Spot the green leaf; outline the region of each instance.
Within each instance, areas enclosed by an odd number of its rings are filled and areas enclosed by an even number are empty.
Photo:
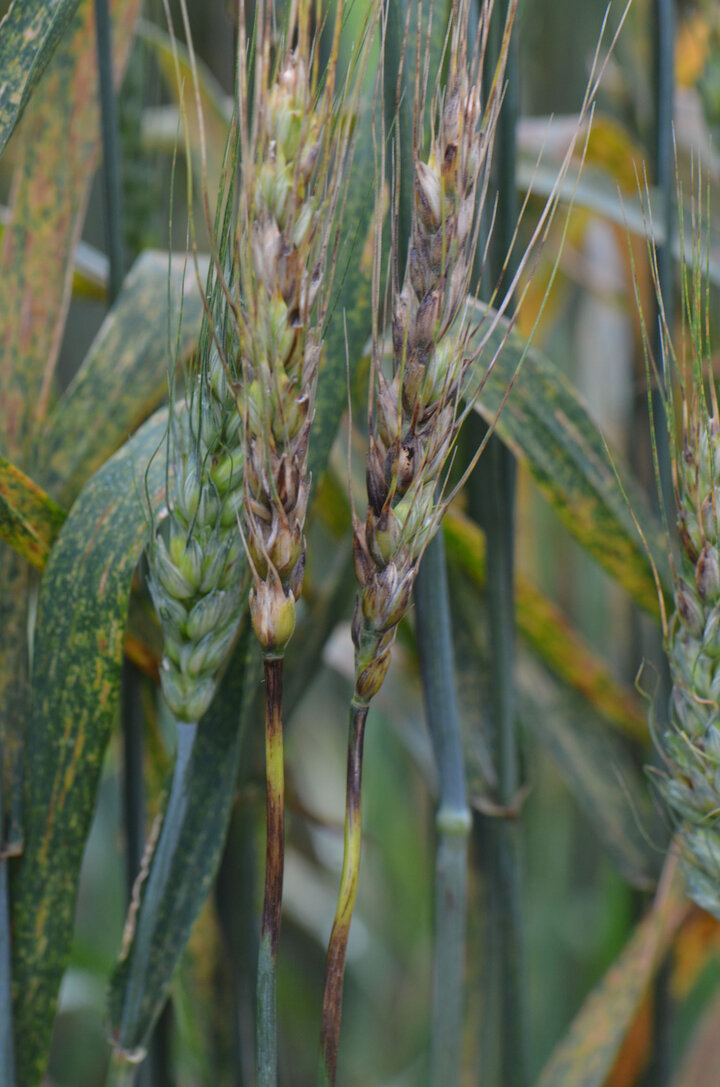
[[[657,190],[650,190],[648,201],[628,193],[618,194],[618,181],[606,174],[584,170],[581,176],[574,170],[569,170],[560,185],[560,197],[578,209],[584,209],[601,216],[624,231],[647,239],[659,247],[665,243],[667,234],[661,197]],[[521,190],[531,190],[536,197],[547,197],[557,185],[558,168],[551,163],[541,163],[538,167],[536,155],[520,161],[518,168],[518,185]],[[720,286],[720,262],[717,231],[701,223],[702,231],[709,230],[709,239],[702,237],[698,252],[709,254],[705,269],[711,282]],[[676,259],[684,259],[690,268],[694,262],[694,239],[690,235],[683,239],[673,238],[672,251]],[[689,206],[684,213],[686,222],[692,221]]]
[[[99,146],[93,1],[82,0],[27,110],[17,156],[13,188],[14,200],[3,229],[0,258],[3,269],[3,288],[0,294],[0,423],[5,455],[32,476],[43,455],[35,438],[49,400],[54,369],[63,333],[72,280],[72,259],[81,229],[89,187],[95,168]],[[23,768],[23,735],[27,716],[28,600],[31,586],[30,571],[20,557],[4,548],[0,560],[0,703],[5,818],[10,820],[7,848],[15,849],[22,838],[21,811],[18,801]],[[0,57],[8,50],[23,55],[26,43],[19,49],[16,32],[22,27],[29,39],[36,30],[42,43],[51,22],[32,23],[39,5],[30,0],[15,4],[0,34]],[[115,71],[121,77],[140,0],[114,0],[115,32]],[[6,106],[15,93],[17,110],[23,105],[23,84],[13,87],[14,58],[3,64],[3,100]],[[75,6],[59,3],[43,5],[43,19],[59,18],[58,33],[66,8],[71,14]]]
[[[542,492],[576,539],[603,566],[642,608],[657,616],[659,612],[658,594],[645,544],[650,550],[664,593],[672,597],[667,541],[639,485],[615,455],[611,456],[602,434],[574,388],[545,356],[514,334],[508,335],[505,323],[500,321],[494,331],[481,326],[477,340],[488,338],[478,364],[478,381],[492,357],[496,356],[475,407],[490,424],[496,422],[497,433],[519,459],[526,463]],[[646,542],[642,542],[636,523],[640,525]],[[488,314],[484,307],[477,304],[478,312]]]
[[[2,830],[0,834],[0,853],[14,855],[22,850],[22,799],[24,764],[23,741],[27,715],[27,692],[29,599],[33,583],[33,572],[27,561],[14,550],[1,545],[0,554],[0,753],[2,780]]]
[[[650,912],[637,927],[621,954],[586,1000],[542,1072],[536,1087],[603,1087],[613,1067],[623,1041],[634,1020],[649,985],[664,957],[678,928],[687,912],[687,904],[683,892],[684,884],[672,848],[656,900]]]
[[[525,651],[516,668],[517,707],[522,721],[549,753],[580,807],[585,811],[614,864],[629,883],[647,890],[655,884],[654,858],[639,827],[647,813],[647,792],[641,775],[622,742],[607,729],[604,719],[574,691],[559,682]],[[489,728],[480,707],[495,678],[487,648],[483,604],[475,586],[464,577],[453,586],[453,607],[456,615],[455,646],[460,698],[464,713],[470,783],[478,810],[491,812],[501,805],[496,791],[497,775],[490,758],[491,740]]]
[[[2,237],[3,290],[0,294],[0,385],[4,391],[0,403],[0,430],[5,436],[5,454],[25,469],[31,469],[40,450],[33,439],[46,415],[72,287],[73,256],[81,231],[90,185],[96,167],[100,144],[97,98],[93,0],[82,0],[24,117],[14,188],[15,197]],[[112,9],[114,24],[114,70],[118,81],[124,71],[140,0],[113,0]]]
[[[516,625],[529,646],[559,679],[582,696],[605,721],[633,738],[645,742],[648,737],[646,712],[639,697],[634,690],[617,681],[605,663],[587,644],[562,611],[519,572],[515,575]],[[443,527],[448,559],[466,574],[478,589],[483,589],[486,579],[485,556],[485,538],[480,528],[453,507],[444,518]],[[350,506],[346,491],[333,472],[328,472],[318,490],[313,512],[338,538],[345,531],[350,519]],[[292,654],[286,665],[292,671]],[[312,548],[308,554],[312,562]]]
[[[0,537],[39,570],[44,567],[54,541],[65,518],[65,513],[42,489],[20,470],[0,455]]]
[[[75,249],[72,289],[73,296],[106,303],[109,274],[109,262],[106,255],[85,242],[80,241]]]
[[[144,1048],[165,1000],[172,977],[215,874],[228,825],[244,735],[250,721],[262,722],[263,701],[257,699],[262,666],[250,625],[246,620],[217,698],[202,721],[189,758],[175,772],[160,835],[151,860],[146,881],[140,887],[140,906],[135,916],[132,938],[112,979],[110,991],[110,1019],[113,1042],[125,1054]],[[338,547],[337,540],[319,539],[317,519],[313,531],[311,554],[322,548],[335,551],[332,561],[324,564],[321,582],[307,587],[313,609],[299,619],[287,664],[283,688],[286,719],[321,662],[323,646],[341,615],[347,615],[354,594],[350,548]],[[312,559],[307,579],[312,582]]]
[[[21,116],[32,91],[53,54],[78,5],[78,0],[58,0],[53,5],[44,0],[14,0],[0,24],[0,70],[3,74],[0,89],[0,154]]]
[[[144,1049],[155,1022],[162,1009],[174,973],[194,923],[207,896],[219,864],[230,815],[247,720],[246,708],[263,672],[252,626],[246,616],[241,628],[239,640],[217,697],[200,723],[195,736],[180,734],[176,768],[160,833],[150,861],[147,876],[139,886],[139,908],[132,915],[132,932],[110,985],[110,1026],[113,1042],[122,1053],[132,1054]],[[194,726],[178,726],[187,730]]]
[[[351,617],[356,590],[351,541],[348,535],[350,508],[346,493],[331,470],[324,474],[316,492],[308,536],[308,561],[303,588],[303,598],[309,607],[298,610],[297,625],[285,662],[283,680],[283,698],[285,719],[289,720],[322,665],[323,651],[337,625]],[[255,707],[260,714],[264,713],[264,691],[259,691]]]
[[[646,785],[632,757],[618,738],[608,731],[603,722],[578,695],[557,683],[534,662],[525,660],[518,709],[521,719],[554,762],[578,804],[588,817],[618,870],[631,885],[644,890],[652,889],[655,881],[654,856],[641,827],[651,823]]]
[[[75,251],[72,290],[74,296],[102,302],[106,300],[107,294],[108,268],[108,261],[105,255],[87,243],[80,241]],[[4,233],[5,225],[10,219],[10,210],[3,206],[0,210],[0,242]]]
[[[335,278],[336,295],[332,303],[325,339],[325,360],[320,370],[309,454],[310,471],[316,484],[327,466],[330,454],[347,401],[348,380],[352,382],[361,362],[365,345],[371,328],[371,253],[366,245],[373,209],[374,187],[374,156],[368,111],[358,122],[358,132],[352,160],[348,165],[348,186],[341,242],[336,263]]]
[[[635,739],[646,741],[648,736],[646,713],[636,692],[617,681],[603,660],[588,646],[579,632],[555,604],[545,596],[521,573],[517,571],[515,578],[516,626],[538,657],[566,684],[581,695],[608,722]],[[467,574],[479,589],[485,586],[485,539],[481,530],[469,519],[453,509],[445,517],[443,525],[448,556]]]
[[[166,416],[155,416],[89,481],[71,510],[50,556],[41,585],[32,677],[31,711],[26,738],[27,763],[32,769],[25,788],[25,851],[19,863],[13,889],[13,973],[18,1087],[35,1087],[41,1078],[47,1055],[58,988],[70,951],[76,890],[84,845],[92,816],[104,753],[117,711],[127,611],[132,576],[147,534],[143,476],[166,428]],[[148,489],[154,503],[162,499],[165,473],[164,458],[156,457],[149,466]]]
[[[42,439],[45,487],[69,505],[88,476],[103,463],[159,404],[167,394],[168,352],[168,305],[173,324],[182,307],[182,332],[178,350],[181,357],[196,346],[203,310],[194,268],[178,256],[168,261],[168,254],[147,251],[135,262],[110,313],[106,317],[83,364],[49,418]],[[207,273],[207,260],[203,260],[199,269],[203,280]],[[173,330],[171,350],[175,351],[175,334]]]
[[[192,924],[199,911],[216,868],[229,817],[230,804],[220,800],[211,829],[216,849],[211,848],[208,838],[195,863],[188,865],[186,855],[190,847],[191,829],[196,805],[207,804],[208,791],[216,792],[220,781],[229,783],[231,758],[227,747],[213,747],[208,760],[195,770],[193,760],[183,778],[194,804],[188,804],[180,826],[168,827],[163,853],[152,865],[174,873],[174,882],[159,874],[143,901],[136,923],[136,936],[111,985],[112,1034],[117,1045],[127,1052],[143,1046],[163,1001]],[[315,418],[310,446],[310,466],[315,482],[323,475],[347,398],[346,341],[349,349],[349,367],[352,374],[359,364],[370,327],[369,262],[362,258],[373,205],[374,166],[369,119],[366,115],[358,124],[359,132],[349,183],[343,240],[339,249],[336,276],[337,295],[325,339],[326,351],[315,403]],[[229,714],[231,726],[237,728],[237,697]],[[331,612],[336,603],[333,595],[328,602]],[[313,656],[319,647],[312,645]]]
[[[9,1085],[15,1082],[13,1026],[11,1002],[11,968],[8,863],[6,857],[0,857],[0,1077],[2,1082]]]
[[[137,35],[154,55],[167,90],[178,106],[185,108],[194,174],[199,182],[202,178],[202,143],[193,86],[193,79],[189,51],[181,42],[175,41],[175,50],[183,88],[178,87],[172,41],[167,33],[153,24],[142,21]],[[204,133],[206,156],[206,183],[212,210],[219,191],[227,137],[234,103],[223,91],[208,68],[196,56],[196,67]],[[154,123],[152,127],[143,122],[143,138],[157,148],[160,142],[172,153],[183,137],[183,127],[179,113],[173,109],[170,113],[154,111],[150,116]]]

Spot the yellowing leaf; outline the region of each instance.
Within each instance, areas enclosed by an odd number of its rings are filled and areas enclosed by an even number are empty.
[[[652,908],[636,928],[625,948],[598,985],[587,998],[541,1074],[536,1087],[603,1087],[614,1065],[625,1039],[635,1020],[649,985],[652,980],[689,908],[684,892],[684,881],[671,848],[660,887]]]

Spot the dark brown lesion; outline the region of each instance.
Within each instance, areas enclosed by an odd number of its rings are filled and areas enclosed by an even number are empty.
[[[320,1040],[322,1057],[330,1084],[334,1084],[336,1079],[337,1060],[345,962],[349,932],[349,924],[342,926],[340,930],[333,929],[327,957]]]

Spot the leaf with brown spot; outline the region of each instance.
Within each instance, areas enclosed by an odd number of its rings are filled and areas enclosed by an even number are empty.
[[[653,887],[657,876],[655,858],[640,828],[648,813],[646,782],[625,747],[592,705],[568,686],[558,682],[548,669],[520,643],[516,685],[517,716],[553,761],[580,808],[584,811],[615,866],[632,885],[646,890]],[[492,739],[482,707],[494,682],[489,663],[484,606],[476,586],[454,562],[449,568],[452,610],[457,620],[454,639],[458,695],[465,722],[468,783],[472,801],[479,810],[497,810],[497,776],[491,759]]]
[[[599,562],[642,608],[654,615],[659,615],[658,595],[646,546],[656,566],[664,593],[671,599],[673,593],[665,536],[639,484],[614,453],[612,459],[602,434],[571,383],[540,352],[514,334],[507,335],[507,325],[501,321],[493,332],[487,334],[483,324],[477,336],[489,338],[477,365],[477,382],[497,351],[497,357],[485,381],[475,408],[489,423],[496,422],[497,433],[518,459],[525,462],[545,497],[580,544]],[[489,321],[486,307],[476,303],[478,315]],[[636,522],[641,526],[646,542],[642,542]]]
[[[168,258],[168,253],[147,251],[138,258],[125,280],[113,308],[106,317],[78,373],[48,419],[42,438],[43,466],[41,477],[46,488],[64,503],[70,504],[85,481],[126,439],[167,395],[168,352],[168,316],[174,326],[182,309],[182,332],[179,347],[180,358],[196,347],[203,310],[194,269],[181,257]],[[207,259],[200,264],[200,277],[207,275]],[[171,350],[176,351],[174,330],[171,335]]]
[[[43,454],[36,437],[37,419],[42,416],[66,316],[72,277],[72,258],[80,232],[89,187],[95,168],[100,140],[97,110],[92,0],[83,0],[34,94],[24,120],[12,190],[12,206],[5,221],[1,246],[3,285],[0,297],[0,431],[3,435],[3,454],[32,476]],[[11,846],[22,839],[21,812],[17,799],[21,785],[23,731],[27,715],[27,606],[30,576],[23,559],[4,549],[0,561],[0,719],[2,729],[3,815],[11,818]],[[116,75],[121,77],[140,0],[113,0],[116,27]],[[0,34],[0,55],[13,47],[12,26],[26,14],[32,22],[37,3],[16,3]],[[61,1],[55,5],[44,5],[46,17],[70,7]],[[13,61],[1,70],[12,77]]]
[[[133,573],[147,534],[143,475],[166,429],[166,414],[155,416],[89,481],[71,510],[50,556],[41,585],[31,691],[31,711],[26,738],[27,762],[32,768],[25,786],[25,851],[18,865],[13,890],[13,986],[17,1064],[17,1087],[36,1087],[46,1062],[57,993],[70,950],[77,883],[84,846],[92,817],[102,763],[110,731],[117,712],[128,603]],[[155,457],[148,471],[148,489],[155,502],[162,500],[165,474],[164,457]]]
[[[0,536],[17,552],[38,569],[43,569],[55,539],[65,518],[65,512],[28,476],[0,455]]]
[[[716,994],[709,1003],[694,1030],[676,1077],[673,1081],[673,1087],[715,1087],[720,1079],[720,994]]]
[[[671,851],[653,907],[636,928],[626,946],[595,989],[589,995],[541,1074],[536,1087],[603,1087],[614,1065],[624,1040],[633,1024],[647,990],[689,908],[677,859]]]
[[[132,930],[110,983],[109,1000],[111,1038],[120,1053],[135,1052],[146,1047],[153,1027],[165,1003],[173,975],[216,874],[229,823],[242,753],[246,746],[249,707],[263,672],[257,643],[246,612],[235,649],[217,695],[199,725],[190,751],[174,774],[167,803],[146,876],[138,890],[139,904]]]
[[[80,237],[90,185],[96,166],[100,145],[93,1],[82,0],[25,114],[13,187],[13,199],[2,239],[3,290],[0,295],[0,430],[5,436],[5,453],[22,468],[31,470],[35,452],[32,436],[45,415],[71,293],[74,252]],[[125,65],[141,0],[112,0],[115,76],[120,81]]]
[[[0,88],[0,154],[4,148],[23,112],[31,93],[41,76],[77,7],[79,0],[56,0],[55,4],[43,0],[14,0],[0,24],[0,70],[2,77]]]
[[[560,679],[579,693],[612,725],[635,739],[646,741],[648,737],[646,715],[636,692],[615,680],[605,662],[593,651],[559,608],[518,571],[515,578],[516,620],[518,629],[533,649]],[[447,553],[465,572],[480,589],[485,585],[485,538],[479,526],[452,508],[443,523]]]
[[[178,89],[172,43],[168,34],[153,24],[142,21],[139,27],[139,37],[154,56],[167,89],[177,104],[184,106],[189,131],[190,149],[194,173],[198,181],[202,181],[202,145],[193,88],[192,70],[188,50],[180,41],[174,44],[183,87]],[[200,60],[196,58],[199,94],[202,110],[206,156],[206,181],[212,212],[219,191],[226,143],[233,107],[232,99],[225,95],[213,75]],[[171,115],[164,129],[168,150],[172,153],[177,145],[178,137],[182,130],[179,115]],[[152,139],[156,146],[159,132],[144,131],[145,139]],[[169,118],[166,112],[155,117]]]
[[[109,270],[109,264],[107,256],[87,243],[80,241],[75,251],[73,266],[73,273],[72,292],[74,296],[102,302],[106,301]],[[4,231],[5,225],[10,217],[8,208],[2,207],[0,211],[0,242]]]
[[[636,1087],[641,1081],[641,1076],[648,1066],[652,1051],[654,998],[653,990],[649,989],[642,1002],[620,1050],[607,1083],[605,1087]]]
[[[720,922],[710,914],[696,907],[679,935],[674,951],[671,981],[671,993],[674,999],[679,1002],[686,1000],[696,984],[709,961],[720,954]]]

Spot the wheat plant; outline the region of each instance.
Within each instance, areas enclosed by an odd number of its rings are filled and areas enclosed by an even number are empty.
[[[598,81],[598,53],[590,75],[580,122],[535,230],[520,257],[515,254],[513,275],[506,275],[512,253],[507,254],[492,296],[495,307],[486,323],[476,321],[471,286],[473,272],[481,278],[492,234],[489,194],[494,143],[505,87],[505,77],[517,4],[507,4],[496,59],[488,60],[493,0],[481,4],[475,38],[468,38],[470,6],[460,0],[452,6],[446,45],[447,72],[432,97],[429,152],[422,154],[430,57],[422,52],[418,21],[412,140],[412,202],[409,222],[403,221],[400,168],[403,156],[399,140],[395,152],[395,190],[391,205],[391,246],[387,312],[391,330],[390,365],[386,373],[380,284],[383,261],[382,207],[376,218],[373,279],[376,317],[373,336],[366,478],[368,509],[364,522],[353,512],[353,556],[359,585],[352,625],[355,676],[349,726],[344,852],[338,903],[328,946],[321,1031],[320,1081],[336,1083],[344,971],[350,925],[357,893],[361,848],[361,791],[364,736],[369,706],[385,679],[398,626],[407,613],[421,559],[439,529],[447,509],[469,475],[485,445],[485,439],[453,488],[447,481],[458,432],[492,371],[498,348],[488,348],[499,327],[502,345],[513,320],[502,320],[522,274],[526,283],[556,210],[558,190],[589,114]],[[439,812],[438,825],[442,833],[466,835],[469,825],[466,811]],[[380,177],[385,175],[384,143],[380,156]],[[408,253],[399,253],[400,239],[408,239]],[[517,249],[517,225],[509,246]]]
[[[323,329],[332,282],[329,269],[341,211],[353,109],[373,21],[373,6],[368,7],[366,30],[339,96],[335,90],[343,4],[336,6],[332,45],[325,72],[320,72],[319,41],[312,36],[313,5],[307,0],[292,8],[283,41],[271,68],[273,8],[260,9],[255,46],[254,96],[250,107],[247,85],[240,72],[241,174],[237,241],[238,297],[234,308],[240,345],[235,367],[238,381],[237,406],[242,426],[245,473],[244,504],[241,529],[253,580],[248,603],[253,626],[263,651],[266,692],[267,839],[265,888],[258,969],[257,1053],[258,1083],[264,1086],[277,1083],[276,985],[283,877],[284,829],[284,766],[282,724],[282,674],[284,653],[295,627],[295,602],[301,595],[306,558],[304,529],[310,486],[308,454],[318,376],[323,348]],[[243,27],[246,15],[241,4],[240,19]]]
[[[179,32],[138,20],[139,0],[110,0],[111,22],[95,30],[95,0],[15,1],[0,27],[0,123],[3,287],[0,304],[0,1084],[96,1086],[116,1074],[120,1083],[305,1085],[317,1077],[317,1033],[321,1030],[320,1082],[404,1084],[571,1087],[637,1082],[652,1055],[652,1087],[668,1087],[666,1041],[680,1036],[699,1073],[673,1069],[673,1087],[715,1076],[695,1005],[674,992],[680,1023],[645,1031],[647,996],[668,957],[709,988],[716,924],[688,907],[672,855],[661,877],[647,822],[647,720],[608,639],[583,640],[578,580],[563,568],[557,594],[543,570],[568,555],[565,538],[535,515],[535,483],[584,550],[605,568],[623,599],[659,616],[655,579],[674,614],[664,625],[673,683],[670,726],[654,725],[662,762],[654,774],[670,810],[691,895],[718,914],[717,616],[720,612],[718,517],[720,429],[710,350],[718,262],[697,243],[683,280],[687,333],[673,354],[672,307],[661,312],[663,354],[674,377],[664,408],[679,421],[674,477],[681,540],[671,575],[657,518],[554,357],[597,262],[584,248],[600,219],[605,237],[625,221],[615,188],[644,137],[646,7],[629,27],[601,101],[605,117],[587,134],[607,53],[596,53],[587,94],[571,104],[567,87],[584,82],[594,3],[562,16],[584,45],[560,58],[556,4],[528,2],[518,23],[515,0],[233,3],[220,15],[226,71],[211,76],[189,34],[212,15],[198,0],[181,3]],[[472,412],[519,463],[518,538],[483,521],[464,481],[486,443],[462,428]],[[142,252],[124,278],[114,103],[133,34],[138,38],[131,134],[119,133],[130,174],[150,180],[125,206],[129,250],[154,231],[153,245],[189,245],[189,256]],[[509,788],[490,722],[498,638],[493,608],[507,637],[516,617],[512,704],[522,751]],[[496,916],[508,859],[523,898],[531,976],[544,981],[539,1001]],[[96,49],[102,52],[102,123],[112,267],[77,238],[100,236],[94,202],[82,233],[101,142],[95,79]],[[561,68],[569,120],[527,117],[499,152],[516,116],[515,76],[534,105],[539,75]],[[77,326],[93,319],[76,302],[115,299],[70,387]],[[524,860],[482,852],[500,819],[531,846]],[[134,832],[148,837],[129,904],[116,877]],[[631,199],[626,214],[636,259],[657,229]],[[497,541],[520,552],[516,582],[496,593]],[[346,783],[338,728],[351,700]],[[671,100],[657,92],[660,135],[667,141]],[[511,998],[513,987],[529,1000],[531,1034]],[[350,478],[339,436],[349,402]],[[607,184],[581,171],[586,145]],[[579,999],[612,959],[609,972],[578,1010]],[[345,850],[336,915],[335,862]],[[118,742],[117,720],[141,746]],[[433,740],[422,727],[422,687]],[[498,165],[517,157],[517,176]]]

